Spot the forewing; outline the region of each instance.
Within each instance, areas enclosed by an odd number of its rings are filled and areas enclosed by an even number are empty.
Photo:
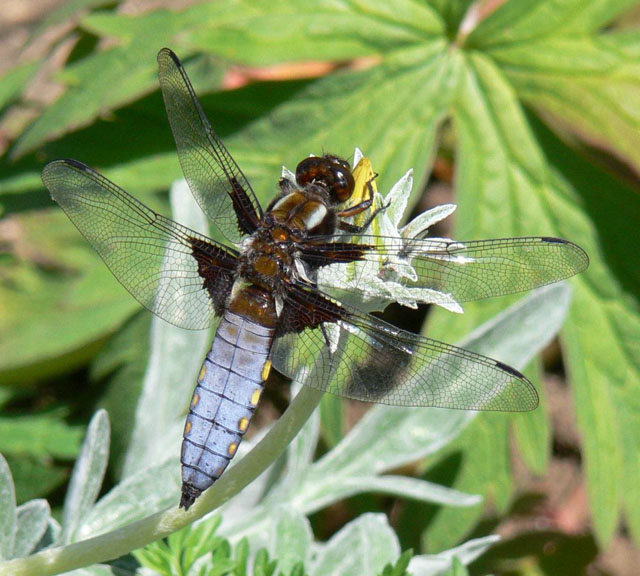
[[[141,304],[168,322],[188,329],[204,329],[211,325],[215,314],[214,302],[210,294],[211,285],[230,286],[235,255],[230,251],[207,238],[156,213],[103,176],[81,163],[73,160],[62,160],[49,163],[43,171],[42,179],[52,196],[100,255],[116,278]]]
[[[261,207],[248,181],[209,123],[186,73],[177,56],[165,47],[158,53],[159,79],[167,112],[184,175],[196,200],[218,230],[231,242],[238,244],[245,235],[253,232],[262,216]]]
[[[345,243],[341,237],[336,251],[353,252],[354,246],[363,252],[363,259],[379,264],[377,274],[382,279],[397,281],[409,288],[436,290],[449,296],[452,302],[463,302],[477,300],[525,291],[571,277],[587,268],[589,261],[585,252],[578,246],[564,239],[545,237],[510,238],[463,242],[440,239],[412,239],[388,238],[377,236],[357,236],[358,243],[354,245]],[[372,293],[370,268],[352,265],[352,272],[347,290],[367,294]],[[314,253],[311,245],[309,261],[321,264],[329,263],[319,251]],[[318,283],[321,288],[329,290],[332,286],[321,278]]]
[[[287,333],[276,339],[272,351],[273,366],[287,376],[320,390],[363,401],[402,406],[427,406],[458,409],[508,411],[526,411],[534,409],[538,403],[538,395],[530,381],[517,371],[502,363],[475,353],[398,329],[371,316],[351,308],[343,307],[342,318],[334,323],[325,322],[314,329],[308,328],[300,333]],[[335,304],[331,303],[331,313],[335,315]]]

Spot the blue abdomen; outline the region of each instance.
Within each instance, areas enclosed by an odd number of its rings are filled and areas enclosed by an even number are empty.
[[[212,347],[205,360],[193,396],[185,427],[181,458],[182,466],[182,495],[180,506],[188,509],[197,497],[220,477],[235,454],[242,438],[248,427],[259,400],[269,368],[268,359],[274,331],[227,310],[224,315],[217,331]]]

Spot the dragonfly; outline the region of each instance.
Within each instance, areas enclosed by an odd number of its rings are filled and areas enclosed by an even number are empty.
[[[335,155],[309,156],[298,164],[294,178],[280,178],[278,195],[263,209],[249,182],[208,121],[180,59],[167,47],[158,52],[159,80],[180,163],[191,192],[223,242],[204,236],[150,209],[101,174],[75,159],[51,161],[43,170],[42,179],[54,199],[99,254],[116,278],[142,305],[167,322],[188,329],[216,328],[215,338],[199,373],[186,419],[181,453],[182,487],[180,506],[186,510],[223,474],[246,433],[272,368],[313,388],[358,400],[398,406],[422,406],[472,410],[529,411],[539,404],[536,389],[524,375],[500,361],[397,328],[363,311],[359,306],[337,296],[323,279],[325,269],[388,259],[409,263],[414,274],[406,282],[411,287],[437,290],[456,303],[521,292],[570,277],[588,268],[588,256],[579,246],[565,239],[548,237],[509,238],[463,242],[442,239],[381,237],[368,232],[370,223],[385,207],[373,209],[373,186],[367,182],[368,192],[353,200],[354,176],[349,162]],[[365,274],[352,280],[349,290],[366,295],[371,289]],[[355,216],[367,218],[360,226],[353,223]]]

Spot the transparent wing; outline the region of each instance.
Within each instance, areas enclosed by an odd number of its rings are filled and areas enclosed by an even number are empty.
[[[158,53],[159,79],[169,120],[176,144],[179,158],[185,177],[196,200],[218,230],[231,242],[238,244],[245,235],[253,231],[263,214],[259,203],[248,181],[207,120],[187,75],[178,58],[171,50],[164,48]]]
[[[235,254],[223,246],[154,212],[103,176],[81,163],[73,160],[62,160],[49,163],[43,171],[42,179],[52,196],[100,255],[116,278],[141,304],[168,322],[188,329],[204,329],[212,324],[215,313],[215,304],[209,291],[216,286],[221,290],[230,289]]]
[[[449,295],[453,301],[462,302],[477,300],[525,291],[570,277],[586,269],[589,263],[588,256],[580,247],[564,239],[545,237],[531,237],[498,239],[463,242],[439,239],[403,239],[364,235],[359,237],[356,245],[344,243],[344,237],[336,237],[338,247],[334,251],[347,253],[355,248],[364,252],[364,259],[383,266],[376,271],[383,278],[387,273],[388,279],[400,278],[402,284],[411,288],[425,288],[439,291]],[[371,268],[356,265],[352,270],[348,290],[368,294],[371,290]],[[322,251],[315,251],[313,245],[303,248],[304,259],[322,265],[331,263],[323,257]],[[332,287],[319,280],[319,287],[327,290]]]
[[[291,333],[278,337],[272,349],[272,360],[274,368],[291,378],[295,378],[311,387],[357,400],[402,406],[427,406],[458,409],[506,411],[526,411],[534,409],[538,403],[538,395],[530,381],[516,370],[500,362],[472,352],[401,330],[357,310],[341,306],[343,311],[342,318],[334,322],[326,322],[313,329],[308,328],[299,334]],[[285,304],[305,306],[304,298]],[[335,302],[326,313],[335,314]],[[317,301],[312,305],[318,307]]]

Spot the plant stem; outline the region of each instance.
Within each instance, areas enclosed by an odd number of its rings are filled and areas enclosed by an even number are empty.
[[[300,430],[320,401],[323,392],[303,386],[286,411],[266,436],[241,460],[221,477],[216,484],[201,496],[188,512],[175,508],[160,512],[108,533],[65,546],[47,549],[28,557],[11,560],[0,564],[0,575],[23,576],[50,576],[97,563],[115,559],[160,538],[165,537],[219,507],[253,481],[273,462],[281,455]]]

